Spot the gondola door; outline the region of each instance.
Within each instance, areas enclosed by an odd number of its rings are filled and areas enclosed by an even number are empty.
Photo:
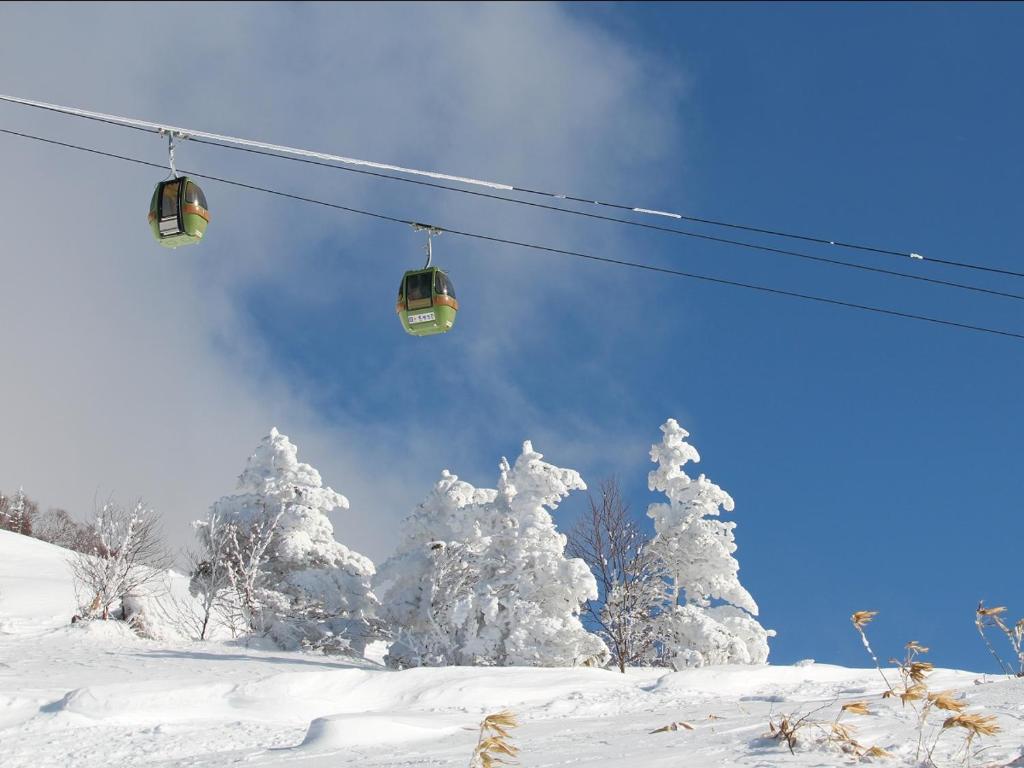
[[[158,226],[161,237],[168,237],[181,234],[184,229],[181,217],[181,191],[184,178],[177,178],[163,183],[159,196]]]

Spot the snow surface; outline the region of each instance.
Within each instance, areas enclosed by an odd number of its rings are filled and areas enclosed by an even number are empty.
[[[482,715],[509,707],[522,721],[514,733],[521,766],[826,766],[850,764],[853,759],[825,746],[798,745],[795,755],[765,736],[769,717],[827,706],[817,717],[831,719],[844,701],[869,700],[871,715],[847,718],[862,743],[881,746],[897,754],[880,765],[912,765],[915,736],[911,712],[880,696],[882,688],[877,672],[804,662],[793,666],[713,666],[674,672],[652,669],[631,670],[628,674],[589,668],[418,668],[395,672],[370,661],[263,650],[230,644],[141,640],[116,621],[69,625],[75,604],[64,549],[0,530],[0,766],[7,768],[63,766],[226,766],[317,768],[347,766],[467,766]],[[982,740],[973,766],[1024,766],[1024,681],[941,669],[928,679],[933,689],[950,688],[965,697],[970,710],[996,714],[1004,732]],[[935,755],[940,766],[961,764],[953,756],[960,739],[946,733]],[[694,728],[654,734],[650,731],[681,720]]]

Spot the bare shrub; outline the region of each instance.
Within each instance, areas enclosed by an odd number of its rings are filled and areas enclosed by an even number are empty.
[[[71,544],[76,538],[79,528],[78,524],[74,521],[66,510],[60,509],[51,509],[39,516],[34,527],[34,537],[43,541],[66,548],[71,549]]]
[[[268,511],[264,505],[260,514],[246,525],[213,513],[206,521],[196,522],[196,528],[203,550],[201,554],[191,554],[191,591],[201,601],[200,640],[208,637],[212,618],[217,615],[235,636],[244,632],[260,632],[264,630],[265,588],[267,554],[284,511],[283,506],[274,512]]]
[[[186,596],[179,596],[176,592],[172,573],[168,570],[144,601],[137,601],[128,596],[126,608],[137,634],[155,639],[175,638],[181,636],[193,639],[201,639],[203,623],[202,610],[198,602]]]
[[[64,548],[79,552],[88,553],[98,550],[102,550],[102,544],[95,529],[87,523],[76,521],[66,510],[58,508],[51,508],[37,518],[33,531],[33,536],[38,539]]]
[[[231,617],[235,612],[237,601],[234,594],[231,570],[237,562],[237,532],[234,525],[225,522],[220,515],[212,514],[208,520],[193,523],[205,551],[199,552],[191,550],[187,553],[190,577],[189,591],[199,602],[199,610],[193,621],[196,636],[201,640],[207,639],[211,629],[211,621],[218,615],[235,635],[241,630],[231,622]]]
[[[116,603],[121,603],[121,618],[127,618],[124,603],[126,597],[138,594],[159,582],[163,571],[170,567],[171,559],[163,545],[157,515],[140,500],[128,507],[110,501],[96,512],[92,525],[97,541],[91,552],[76,552],[72,557],[70,563],[82,618],[94,618],[109,619]]]

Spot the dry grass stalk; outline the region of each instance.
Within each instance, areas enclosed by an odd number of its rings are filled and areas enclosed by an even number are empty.
[[[1007,610],[1005,606],[985,607],[982,600],[976,610],[976,616],[975,623],[980,635],[991,653],[1005,674],[1011,676],[1024,677],[1024,619],[1019,620],[1012,628],[1003,620],[1002,616]],[[1017,658],[1019,667],[1016,673],[1011,668],[999,655],[985,633],[985,629],[995,627],[1006,636]]]
[[[923,685],[927,675],[933,671],[934,667],[932,663],[918,660],[918,656],[925,654],[929,649],[921,645],[916,641],[910,641],[905,646],[905,655],[902,661],[891,659],[890,661],[898,666],[905,685],[910,682],[916,685]]]
[[[937,709],[959,713],[965,708],[965,703],[952,697],[952,692],[947,691],[928,694],[928,699]]]
[[[478,742],[471,759],[470,768],[491,768],[495,766],[509,764],[505,757],[515,757],[519,750],[509,742],[511,738],[509,731],[518,726],[517,722],[513,713],[509,711],[503,711],[498,713],[489,715],[480,723]]]
[[[906,688],[899,696],[904,705],[910,702],[928,699],[928,689],[922,684],[916,684]]]
[[[877,615],[878,611],[858,611],[851,615],[851,619],[856,629],[860,630],[869,623]]]
[[[925,737],[924,732],[928,722],[928,716],[933,705],[925,678],[935,669],[932,663],[918,660],[919,655],[927,653],[929,649],[913,639],[905,645],[905,655],[902,661],[892,660],[898,667],[903,690],[900,694],[901,702],[905,708],[909,702],[917,717],[917,747],[914,759],[919,759],[924,746]],[[919,707],[913,703],[918,701],[923,702]]]
[[[777,722],[773,719],[769,721],[769,731],[768,736],[786,744],[791,753],[795,753],[795,748],[798,743],[798,735],[804,729],[811,729],[822,734],[824,743],[838,747],[842,752],[862,758],[867,756],[876,757],[889,756],[886,751],[878,747],[863,747],[853,736],[855,729],[851,724],[839,722],[843,714],[865,715],[870,714],[867,703],[860,701],[854,701],[841,706],[834,720],[830,722],[812,719],[814,714],[835,703],[827,704],[798,718],[793,715],[784,716]]]
[[[923,684],[926,675],[930,673],[934,668],[933,664],[929,662],[923,662],[913,661],[908,664],[907,669],[907,676],[917,684]]]
[[[1002,606],[985,608],[983,602],[980,602],[976,613],[981,616],[998,616],[1006,612],[1006,607]]]
[[[995,716],[972,713],[961,713],[950,717],[943,723],[943,729],[958,727],[968,730],[972,737],[978,735],[994,735],[1001,731]]]
[[[683,721],[676,721],[650,732],[651,734],[667,732],[672,732],[680,730],[695,730],[695,726]]]
[[[858,701],[856,702],[851,702],[843,705],[841,709],[844,712],[857,715],[868,715],[869,713],[867,702]]]
[[[853,726],[848,725],[837,722],[833,722],[830,727],[831,733],[831,737],[837,741],[842,742],[853,742],[852,735],[855,729]]]
[[[851,620],[862,641],[865,648],[875,665],[886,686],[887,690],[882,695],[883,699],[899,696],[904,704],[926,698],[928,693],[924,682],[925,678],[934,668],[930,662],[919,661],[917,657],[922,654],[927,653],[929,649],[913,639],[905,645],[906,656],[902,662],[891,658],[890,663],[897,665],[902,681],[902,690],[898,691],[889,681],[885,675],[865,633],[864,626],[877,615],[877,611],[858,611],[851,616]]]
[[[831,726],[828,741],[836,744],[845,752],[860,757],[870,756],[879,757],[889,755],[884,750],[878,747],[866,748],[853,738],[854,727],[848,724],[838,722],[844,714],[869,716],[868,703],[863,701],[855,701],[843,704]]]
[[[975,736],[990,736],[999,733],[1001,729],[994,716],[988,716],[975,713],[960,713],[947,718],[944,722],[940,733],[952,728],[961,728],[966,731],[963,748],[965,759],[969,759],[969,751]]]
[[[867,636],[863,628],[877,615],[878,611],[857,611],[851,615],[851,621],[861,638],[864,647],[874,663],[876,668],[892,695],[896,693],[883,672],[877,657],[871,646]]]
[[[769,720],[769,732],[770,736],[780,742],[784,741],[787,745],[791,753],[795,754],[794,749],[797,743],[797,733],[802,721],[792,722],[790,718],[784,716],[777,725],[773,720]]]
[[[901,690],[893,688],[882,673],[887,689],[882,695],[883,699],[899,697],[904,706],[910,705],[917,715],[918,744],[915,760],[921,760],[924,743],[924,730],[929,725],[928,718],[934,709],[954,713],[943,722],[926,754],[925,764],[935,767],[933,755],[942,734],[951,728],[962,728],[966,733],[963,748],[963,761],[969,765],[971,745],[975,737],[997,734],[1000,730],[994,716],[964,712],[967,703],[954,697],[951,691],[929,692],[926,679],[934,669],[934,664],[918,659],[930,649],[913,639],[905,645],[905,656],[902,661],[890,660],[897,665],[901,681]],[[984,626],[995,626],[1007,632],[1013,644],[1013,632],[1000,617],[1006,610],[1002,607],[985,608],[981,603],[977,611],[976,622],[984,640]],[[864,626],[877,613],[873,612],[858,612],[851,617],[865,647],[881,673],[881,669],[867,639]],[[856,753],[863,757],[884,757],[889,755],[885,750],[876,747]],[[1018,623],[1019,635],[1024,635],[1024,620]],[[1024,656],[1022,656],[1022,669],[1024,669]]]

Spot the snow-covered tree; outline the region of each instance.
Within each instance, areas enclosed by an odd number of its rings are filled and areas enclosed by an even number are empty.
[[[9,499],[0,495],[0,530],[6,530],[28,536],[32,535],[34,518],[38,512],[38,505],[25,495],[23,488],[19,487],[14,496]]]
[[[467,664],[557,666],[605,663],[609,654],[602,640],[586,631],[579,618],[581,604],[597,594],[595,579],[581,559],[565,557],[566,538],[556,530],[550,513],[572,490],[586,488],[578,473],[543,462],[528,440],[514,466],[502,458],[498,490],[478,490],[445,472],[433,492],[405,522],[398,553],[381,569],[386,585],[385,599],[396,637],[388,658],[397,665],[456,663]]]
[[[273,428],[249,459],[238,481],[238,492],[214,502],[205,525],[200,526],[200,539],[212,558],[229,558],[228,574],[234,590],[248,614],[251,628],[263,627],[282,648],[307,648],[333,652],[347,651],[362,655],[366,643],[378,635],[377,601],[369,585],[375,570],[372,561],[335,540],[329,512],[349,507],[347,498],[324,485],[316,469],[297,460],[297,447]],[[192,582],[197,589],[205,587],[201,579],[215,570],[210,565]],[[227,540],[209,535],[214,530],[231,531]]]
[[[109,619],[116,603],[122,604],[119,618],[130,619],[126,603],[128,598],[144,596],[160,580],[171,562],[161,538],[158,519],[155,512],[140,500],[127,507],[109,501],[95,515],[91,528],[95,535],[95,546],[89,551],[76,552],[69,561],[82,617]]]
[[[595,578],[581,559],[565,557],[566,537],[558,532],[550,514],[572,490],[587,488],[577,472],[545,463],[527,440],[513,467],[502,459],[489,552],[480,582],[484,590],[482,609],[488,623],[478,635],[479,647],[500,664],[559,666],[606,663],[608,650],[600,639],[583,628],[579,615],[581,604],[597,595]]]
[[[650,549],[660,561],[667,580],[664,600],[654,619],[664,661],[676,667],[732,663],[766,663],[768,655],[768,639],[776,633],[764,629],[756,619],[759,607],[738,579],[739,564],[735,558],[734,522],[719,519],[722,510],[732,512],[735,504],[729,494],[702,475],[693,480],[682,470],[687,463],[701,461],[697,450],[684,440],[690,435],[673,418],[660,427],[664,435],[661,443],[652,446],[650,457],[659,466],[649,474],[649,489],[666,493],[669,502],[649,505],[648,515],[653,519],[656,533]]]
[[[218,624],[225,626],[234,638],[245,632],[263,631],[263,607],[259,597],[265,580],[262,565],[280,517],[279,512],[250,521],[244,528],[236,519],[227,520],[219,513],[211,512],[206,520],[193,522],[201,547],[200,551],[189,551],[190,591],[200,608],[192,621],[197,639],[206,640]]]
[[[497,494],[495,490],[477,489],[445,470],[429,495],[403,522],[397,551],[381,568],[377,582],[382,585],[382,599],[386,618],[394,633],[387,659],[389,665],[398,667],[474,664],[478,660],[466,652],[467,641],[476,634],[475,598],[483,557],[490,540],[482,530],[490,515],[489,510]]]

